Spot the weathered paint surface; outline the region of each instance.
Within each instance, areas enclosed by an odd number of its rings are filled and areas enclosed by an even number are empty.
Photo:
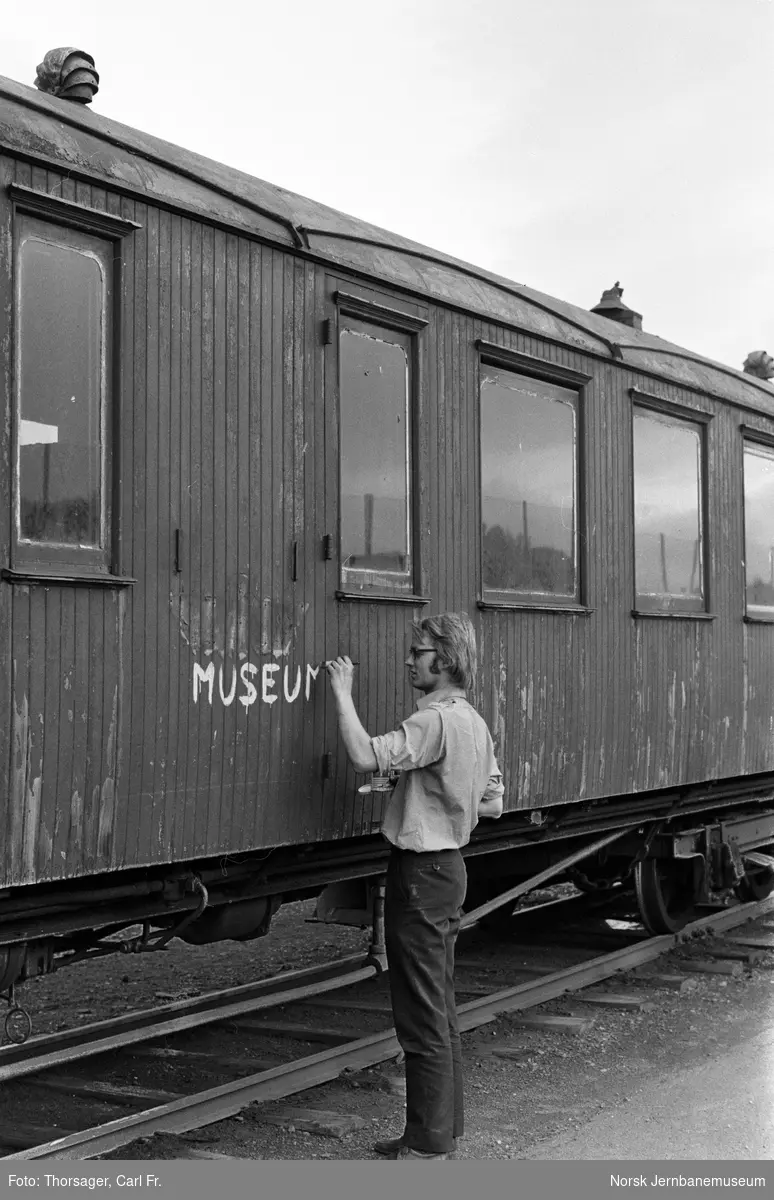
[[[453,307],[399,291],[397,253],[388,255],[391,283],[367,283],[270,242],[266,221],[250,237],[241,218],[234,231],[151,201],[125,182],[123,193],[24,160],[0,157],[0,308],[10,315],[10,211],[5,184],[13,181],[134,220],[141,228],[122,242],[120,350],[122,407],[116,458],[121,464],[119,570],[138,581],[131,589],[0,583],[0,649],[10,686],[0,699],[0,762],[7,773],[0,797],[7,845],[0,886],[288,843],[353,836],[375,828],[380,802],[356,796],[356,778],[345,762],[320,662],[343,651],[359,661],[355,701],[368,730],[392,728],[413,705],[402,666],[412,618],[427,610],[468,609],[478,626],[480,670],[475,698],[494,733],[510,808],[532,807],[774,770],[774,626],[743,621],[741,424],[774,433],[772,416],[725,405],[714,396],[592,356],[554,320],[552,340],[462,311],[474,286],[468,278]],[[477,339],[588,374],[582,417],[585,507],[583,613],[477,608],[480,586]],[[336,344],[323,345],[320,322],[336,316],[334,296],[339,289],[427,322],[417,339],[414,447],[418,591],[431,605],[337,599],[338,563],[322,554],[323,538],[338,530]],[[707,414],[711,621],[634,618],[633,601],[630,387]],[[0,553],[9,562],[12,342],[2,337]]]
[[[204,666],[195,660],[192,665],[193,699],[195,705],[202,695],[210,706],[218,700],[227,709],[235,700],[247,710],[258,701],[269,706],[282,697],[289,705],[302,695],[307,702],[311,699],[313,686],[321,670],[321,664],[288,665],[270,661],[257,665],[248,661],[239,666],[222,663],[217,667],[213,660]],[[214,685],[217,673],[217,689]],[[229,679],[228,686],[223,682]]]

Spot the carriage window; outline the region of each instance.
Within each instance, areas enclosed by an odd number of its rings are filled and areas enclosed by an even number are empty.
[[[745,558],[746,595],[748,616],[774,619],[774,500],[774,449],[758,444],[748,443],[744,447]]]
[[[633,419],[635,572],[636,608],[672,611],[704,611],[706,607],[702,500],[703,478],[703,429],[701,425],[652,410],[635,407]]]
[[[512,601],[531,597],[546,602],[575,602],[579,600],[577,462],[578,393],[573,390],[504,370],[485,367],[481,384],[481,480],[483,583],[486,593],[509,593]]]
[[[413,585],[411,511],[411,336],[343,317],[340,335],[340,541],[343,586],[358,589],[376,588],[410,592]]]
[[[105,557],[107,548],[106,439],[112,247],[100,239],[30,218],[22,219],[17,261],[17,378],[18,382],[16,506],[17,544],[29,556],[73,562]]]

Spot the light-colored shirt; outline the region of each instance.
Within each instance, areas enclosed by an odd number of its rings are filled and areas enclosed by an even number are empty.
[[[500,798],[504,791],[490,732],[484,720],[468,702],[463,690],[455,687],[441,689],[420,699],[416,712],[407,718],[397,730],[370,739],[380,772],[401,771],[401,778],[387,801],[382,827],[384,837],[398,848],[420,852],[459,848],[467,844],[478,820],[478,807],[481,800]]]

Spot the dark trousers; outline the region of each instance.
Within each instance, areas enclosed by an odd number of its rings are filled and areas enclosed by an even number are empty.
[[[385,901],[385,933],[392,1006],[397,1037],[405,1055],[406,1093],[405,1143],[413,1149],[434,1153],[447,1153],[454,1148],[453,1139],[462,1135],[464,1115],[461,1048],[454,996],[454,950],[466,888],[466,868],[458,849],[420,853],[393,849],[387,871]]]

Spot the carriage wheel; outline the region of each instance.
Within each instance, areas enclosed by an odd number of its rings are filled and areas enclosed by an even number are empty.
[[[702,858],[680,859],[663,859],[648,857],[635,867],[635,888],[641,916],[646,929],[654,935],[677,932],[685,926],[692,918],[700,890],[703,862]]]

